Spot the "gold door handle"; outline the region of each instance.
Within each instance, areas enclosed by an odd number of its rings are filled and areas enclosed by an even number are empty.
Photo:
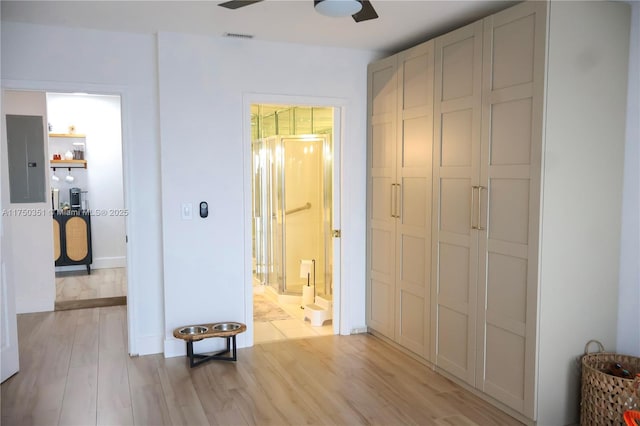
[[[390,193],[390,216],[395,219],[395,204],[396,206],[395,197],[395,184],[392,183],[390,186],[391,186]]]
[[[481,226],[482,220],[482,191],[487,189],[488,188],[482,186],[478,186],[478,205],[477,224],[477,228],[475,229],[482,230],[486,230],[486,227]]]
[[[402,202],[402,193],[401,186],[400,184],[396,184],[396,192],[397,190],[396,197],[396,218],[400,218],[401,216]]]
[[[478,225],[474,224],[475,210],[475,201],[476,197],[474,196],[476,192],[477,189],[479,193],[479,186],[472,186],[471,188],[470,217],[470,226],[472,230],[478,230]]]

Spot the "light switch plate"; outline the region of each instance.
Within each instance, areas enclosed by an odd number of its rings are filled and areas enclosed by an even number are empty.
[[[183,220],[192,220],[192,203],[182,203],[181,215]]]

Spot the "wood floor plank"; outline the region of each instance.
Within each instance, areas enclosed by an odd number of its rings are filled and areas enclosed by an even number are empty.
[[[99,352],[98,375],[97,404],[97,425],[133,425],[133,414],[131,401],[130,388],[127,365],[127,355],[119,351],[105,350],[103,347]]]
[[[197,426],[209,424],[205,413],[194,387],[190,376],[189,367],[185,364],[183,359],[173,358],[164,363],[164,366],[159,369],[159,375],[164,396],[171,420],[173,424],[181,424]]]
[[[97,384],[98,380],[97,373],[97,365],[91,365],[87,366],[70,368],[67,377],[62,404],[59,422],[58,425],[71,426],[83,426],[96,425]]]
[[[344,365],[339,360],[334,358],[335,363],[325,363],[321,360],[321,365],[313,365],[313,360],[320,360],[323,354],[321,348],[314,357],[310,352],[308,341],[292,341],[282,347],[278,344],[262,345],[275,362],[280,362],[283,370],[288,371],[291,379],[299,385],[300,391],[296,391],[292,397],[297,398],[301,394],[311,396],[306,401],[311,410],[315,408],[316,415],[320,419],[319,424],[368,424],[367,416],[361,408],[360,404],[354,402],[345,390],[343,386],[352,386],[346,383],[352,379],[345,375]],[[326,341],[325,350],[332,347],[332,341]]]
[[[156,425],[160,426],[171,425],[171,420],[163,392],[160,377],[158,373],[159,369],[164,365],[165,360],[160,354],[141,357],[129,357],[127,360],[127,368],[130,387],[131,402],[134,422],[135,425]]]
[[[230,391],[233,396],[237,409],[242,416],[245,422],[251,425],[258,425],[273,426],[289,424],[278,411],[276,407],[272,406],[268,398],[265,394],[264,389],[258,388],[245,388],[241,389],[234,389]]]
[[[231,364],[211,363],[203,366],[200,370],[200,374],[191,374],[195,390],[210,425],[247,425],[235,404],[233,396],[225,385],[225,374],[217,374],[228,368],[236,368],[237,366]],[[231,388],[238,388],[237,385]]]
[[[124,333],[126,318],[123,314],[124,309],[120,307],[103,307],[98,309],[100,313],[100,319],[99,342],[100,348],[108,348],[113,351],[117,350],[123,353],[127,353],[127,340]],[[71,313],[75,311],[67,311]]]
[[[126,350],[126,339],[125,330],[126,318],[123,314],[123,310],[110,307],[99,308],[99,331],[97,408],[96,425],[133,425],[134,421],[128,369],[128,356]]]
[[[86,366],[92,365],[97,367],[98,361],[98,353],[99,333],[95,333],[99,328],[99,311],[92,309],[85,309],[76,312],[77,320],[70,362],[70,368]]]
[[[78,318],[78,312],[56,315],[52,313],[27,314],[19,330],[20,360],[20,372],[15,377],[18,388],[15,394],[17,401],[12,407],[19,414],[15,416],[20,424],[57,424],[60,416],[69,368],[73,344]],[[3,384],[3,402],[7,399],[4,396],[13,394],[9,388],[6,392]]]
[[[45,425],[58,424],[60,415],[67,378],[66,377],[54,380],[39,381],[33,392],[28,395],[28,399],[26,405],[17,417],[22,419],[19,425]]]
[[[140,426],[144,425],[167,426],[172,425],[171,418],[164,396],[162,386],[159,384],[147,384],[133,387],[131,393],[134,424]]]
[[[158,374],[158,370],[163,364],[165,360],[161,354],[155,354],[142,357],[127,357],[127,368],[130,386],[132,390],[137,387],[148,385],[160,384],[160,378]]]

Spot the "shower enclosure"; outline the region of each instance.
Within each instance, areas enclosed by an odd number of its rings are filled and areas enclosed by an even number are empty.
[[[308,134],[291,136],[277,135],[254,140],[252,144],[253,172],[253,251],[255,262],[254,276],[257,283],[270,286],[279,294],[301,295],[303,285],[307,285],[307,277],[300,277],[301,260],[315,260],[316,293],[329,296],[332,292],[332,247],[331,240],[332,186],[332,148],[329,134]],[[310,281],[313,286],[313,272]]]

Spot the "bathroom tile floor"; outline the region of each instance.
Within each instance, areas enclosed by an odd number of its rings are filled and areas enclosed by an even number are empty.
[[[323,326],[311,326],[310,321],[304,321],[304,310],[300,308],[300,304],[296,303],[277,303],[280,307],[293,317],[289,319],[260,322],[254,321],[254,344],[271,342],[290,339],[303,338],[330,335],[334,334],[332,321],[326,321]]]

